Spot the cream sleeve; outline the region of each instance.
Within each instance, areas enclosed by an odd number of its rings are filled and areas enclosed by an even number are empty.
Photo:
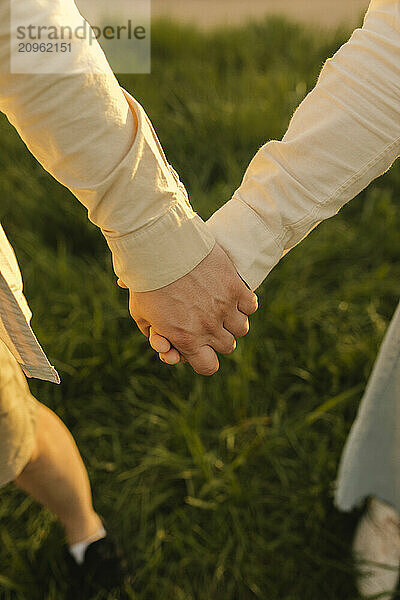
[[[251,161],[240,186],[229,201],[215,213],[207,222],[218,243],[225,249],[242,277],[253,290],[257,288],[282,256],[302,240],[319,222],[334,215],[374,179],[388,170],[400,153],[400,2],[393,0],[372,0],[364,20],[363,27],[355,30],[350,39],[325,63],[315,87],[306,97],[294,113],[286,133],[281,141],[270,141],[259,150]]]
[[[69,189],[87,209],[89,220],[100,228],[111,251],[114,269],[117,276],[134,291],[145,291],[160,288],[176,280],[190,271],[210,252],[215,242],[213,235],[190,205],[185,188],[167,161],[150,121],[141,105],[127,92],[120,87],[97,41],[74,40],[74,53],[40,56],[37,60],[58,61],[54,73],[26,74],[12,74],[10,68],[10,0],[0,0],[0,109],[16,129],[28,148],[48,172]],[[45,26],[74,26],[83,20],[73,0],[11,0],[21,25],[33,23]]]

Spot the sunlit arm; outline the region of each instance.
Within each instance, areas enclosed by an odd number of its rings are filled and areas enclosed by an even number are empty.
[[[349,41],[341,47],[335,55],[326,61],[316,85],[296,110],[282,141],[270,141],[256,153],[232,199],[214,214],[207,223],[218,243],[222,246],[234,263],[239,273],[252,289],[256,289],[284,254],[305,237],[319,222],[336,214],[344,204],[353,198],[374,179],[386,171],[400,154],[400,2],[393,0],[372,0],[362,28],[354,31]]]
[[[166,159],[149,119],[140,104],[120,87],[97,41],[74,40],[74,53],[37,55],[37,61],[54,61],[54,74],[11,74],[10,66],[9,0],[0,0],[0,109],[15,127],[29,149],[49,173],[70,190],[88,211],[88,218],[101,229],[111,250],[115,273],[133,291],[154,290],[173,282],[189,272],[209,254],[215,243],[213,235],[191,207],[184,187]],[[83,20],[72,0],[12,0],[13,9],[19,13],[19,22],[44,26],[74,26]]]

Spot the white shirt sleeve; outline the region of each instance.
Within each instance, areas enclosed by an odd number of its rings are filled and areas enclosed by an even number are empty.
[[[400,0],[373,0],[365,17],[363,27],[355,30],[347,43],[342,46],[334,56],[326,61],[316,85],[296,110],[282,141],[270,141],[256,153],[232,199],[217,211],[207,222],[216,239],[233,261],[239,273],[252,289],[256,289],[283,255],[303,239],[319,222],[334,215],[374,179],[389,169],[400,153]]]
[[[88,218],[101,229],[111,250],[114,269],[119,278],[134,291],[145,291],[160,288],[176,280],[190,271],[210,252],[215,242],[213,235],[190,205],[186,191],[175,172],[167,161],[150,121],[140,104],[127,92],[120,87],[98,43],[94,40],[74,40],[74,53],[38,55],[38,60],[57,61],[55,74],[12,74],[10,67],[10,0],[0,0],[0,109],[15,127],[29,149],[49,173],[70,190],[88,210]],[[20,20],[27,26],[32,23],[47,27],[74,26],[83,19],[72,0],[11,0]],[[65,67],[60,72],[60,60]]]

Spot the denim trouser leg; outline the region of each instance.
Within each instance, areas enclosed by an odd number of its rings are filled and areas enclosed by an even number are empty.
[[[400,512],[400,303],[399,303],[382,344],[357,415],[344,448],[339,468],[335,494],[335,504],[339,510],[349,511],[368,496],[375,496],[392,505]]]

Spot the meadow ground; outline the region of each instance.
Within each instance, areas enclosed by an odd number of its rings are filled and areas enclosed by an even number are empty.
[[[31,393],[58,413],[74,434],[91,476],[96,510],[105,517],[128,554],[135,574],[134,600],[356,600],[349,546],[356,514],[338,514],[331,501],[339,457],[380,344],[399,297],[400,266],[399,207],[400,173],[398,164],[285,257],[259,289],[260,309],[251,321],[251,331],[234,354],[222,360],[220,372],[210,379],[197,376],[185,365],[172,369],[160,363],[127,314],[127,292],[117,287],[108,249],[100,232],[87,218],[85,209],[71,195],[44,172],[3,117],[0,121],[0,218],[18,256],[33,317],[32,326],[62,378],[61,386],[30,379]],[[146,107],[169,158],[188,188],[193,205],[205,219],[231,196],[253,154],[266,140],[281,137],[296,106],[315,83],[322,64],[349,36],[341,30],[322,37],[302,27],[274,18],[250,27],[204,34],[181,26],[154,24],[152,75],[120,76],[120,82]],[[0,494],[0,600],[63,600],[64,587],[60,548],[64,533],[52,515],[10,484]]]

